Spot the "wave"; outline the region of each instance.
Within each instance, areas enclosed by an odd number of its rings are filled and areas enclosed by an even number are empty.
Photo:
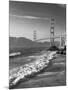
[[[15,53],[10,53],[9,55],[10,57],[14,56],[21,55],[21,52],[13,52]]]
[[[47,67],[51,60],[55,57],[56,57],[56,51],[51,51],[53,52],[48,52],[43,54],[43,55],[38,56],[38,57],[34,62],[27,64],[24,65],[13,69],[11,71],[10,69],[9,83],[9,88],[17,84],[20,80],[24,80],[25,79],[26,80],[28,76],[34,75],[42,70]]]

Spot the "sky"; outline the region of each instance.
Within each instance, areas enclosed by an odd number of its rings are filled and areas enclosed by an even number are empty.
[[[37,35],[37,39],[45,38],[50,36],[51,21],[51,17],[54,17],[55,21],[54,31],[55,35],[55,36],[63,34],[65,34],[66,28],[66,5],[62,4],[56,4],[40,3],[27,2],[15,1],[9,1],[9,27],[10,31],[9,29],[10,36],[15,37],[25,37],[29,39],[33,40],[33,34],[34,30],[36,31]]]

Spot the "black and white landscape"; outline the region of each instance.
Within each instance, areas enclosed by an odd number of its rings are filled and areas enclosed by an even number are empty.
[[[9,1],[9,88],[13,89],[30,88],[42,87],[57,86],[65,86],[66,84],[66,5],[64,4],[57,4],[39,3],[32,2],[16,1]]]

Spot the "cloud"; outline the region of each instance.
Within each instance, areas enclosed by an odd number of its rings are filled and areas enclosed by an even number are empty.
[[[45,20],[49,20],[49,18],[42,17],[30,16],[25,16],[13,15],[8,15],[10,16],[20,18],[32,19],[38,19],[39,20],[40,19]]]

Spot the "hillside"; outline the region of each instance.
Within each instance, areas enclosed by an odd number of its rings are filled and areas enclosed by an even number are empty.
[[[18,38],[14,37],[9,37],[9,47],[10,49],[15,48],[27,48],[40,47],[48,47],[50,45],[49,42],[39,43],[40,42],[35,42],[26,38],[22,37]]]

